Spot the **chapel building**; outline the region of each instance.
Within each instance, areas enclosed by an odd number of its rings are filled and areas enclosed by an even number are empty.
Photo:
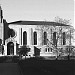
[[[71,42],[70,43],[71,39],[72,38],[67,38],[67,34],[71,35],[70,34],[70,25],[67,25],[59,23],[46,21],[18,21],[7,23],[5,19],[4,21],[2,14],[2,10],[0,6],[0,39],[2,40],[2,44],[4,48],[3,55],[18,55],[18,48],[21,48],[22,46],[26,46],[30,48],[30,52],[28,52],[29,57],[30,56],[34,56],[35,52],[35,47],[39,49],[40,51],[40,56],[50,56],[54,55],[53,52],[54,48],[53,50],[53,46],[59,48],[63,48],[68,45],[69,46]]]

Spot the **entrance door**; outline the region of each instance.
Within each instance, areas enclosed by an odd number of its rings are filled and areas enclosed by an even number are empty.
[[[14,43],[13,42],[9,42],[7,45],[7,55],[14,55]]]

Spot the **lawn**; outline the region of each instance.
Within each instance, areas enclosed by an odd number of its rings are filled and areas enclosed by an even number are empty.
[[[75,66],[74,68],[75,64],[75,60],[45,60],[41,58],[42,59],[36,58],[31,58],[24,60],[20,60],[18,63],[24,75],[42,75],[40,74],[47,75],[75,75]]]
[[[19,66],[23,74],[24,75],[43,75],[41,74],[46,75],[75,75],[75,60],[74,59],[72,60],[60,60],[62,59],[58,60],[54,60],[56,59],[52,60],[47,60],[46,58],[40,57],[38,57],[34,58],[36,57],[30,58],[28,58],[24,60],[19,60],[19,57],[17,56],[9,56],[11,57],[7,56],[2,56],[4,57],[0,57],[0,63],[18,63]],[[50,59],[54,58],[53,56],[52,58],[48,58]],[[73,58],[72,56],[71,58]]]
[[[11,63],[9,62],[13,63],[17,63],[19,60],[19,56],[1,56],[0,59],[0,63]]]

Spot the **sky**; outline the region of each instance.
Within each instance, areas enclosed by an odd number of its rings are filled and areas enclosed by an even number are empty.
[[[72,24],[70,25],[74,25],[74,0],[0,0],[0,3],[2,7],[3,11],[3,16],[5,20],[6,18],[7,22],[9,22],[21,20],[29,20],[33,21],[31,20],[42,21],[54,21],[55,19],[55,17],[59,16],[60,18],[67,19],[67,20],[71,19],[70,23]]]

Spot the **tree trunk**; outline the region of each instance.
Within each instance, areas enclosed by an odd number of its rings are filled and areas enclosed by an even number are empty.
[[[25,58],[26,60],[26,56],[25,54]]]
[[[20,53],[19,56],[20,61],[22,58]]]

